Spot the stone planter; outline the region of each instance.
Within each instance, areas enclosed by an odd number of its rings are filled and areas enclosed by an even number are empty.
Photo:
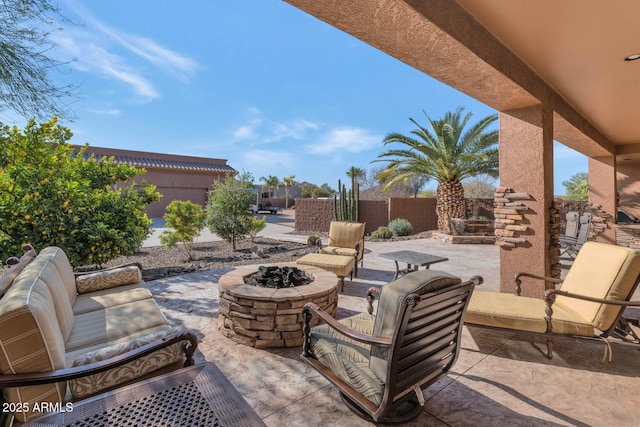
[[[292,263],[278,264],[278,266],[295,266],[314,278],[312,284],[278,289],[252,286],[244,284],[244,278],[256,272],[256,267],[239,267],[221,277],[219,281],[220,296],[219,309],[220,330],[224,336],[236,342],[256,348],[285,347],[301,346],[303,342],[302,329],[302,307],[308,302],[312,302],[323,308],[326,312],[334,316],[337,309],[338,291],[338,279],[334,274],[313,266],[299,265]]]

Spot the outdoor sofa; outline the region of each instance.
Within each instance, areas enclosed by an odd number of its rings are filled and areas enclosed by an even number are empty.
[[[0,279],[0,381],[4,402],[3,408],[11,408],[16,419],[22,422],[40,414],[42,410],[72,402],[121,385],[193,364],[192,354],[197,346],[197,338],[192,333],[176,330],[171,327],[142,280],[140,266],[130,265],[97,272],[74,273],[65,253],[59,247],[47,247],[38,254],[27,244],[25,253],[20,259],[14,258],[10,269]]]

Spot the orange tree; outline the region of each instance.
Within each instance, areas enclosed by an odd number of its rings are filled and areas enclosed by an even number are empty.
[[[0,126],[0,244],[0,257],[4,259],[20,253],[21,244],[30,243],[38,250],[51,245],[62,247],[73,265],[100,265],[121,255],[130,255],[136,252],[150,232],[151,222],[145,212],[145,207],[160,197],[153,186],[142,183],[138,186],[131,180],[145,171],[128,165],[115,164],[113,158],[85,158],[86,145],[77,154],[67,141],[73,136],[69,129],[58,124],[55,118],[38,125],[32,118],[23,130],[5,125]]]

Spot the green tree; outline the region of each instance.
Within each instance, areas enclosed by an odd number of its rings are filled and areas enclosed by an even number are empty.
[[[319,187],[313,184],[309,183],[304,183],[301,187],[301,197],[306,198],[310,198],[329,197],[336,192],[333,189],[329,190],[326,188],[331,188],[327,183],[323,184],[323,186]]]
[[[250,211],[250,207],[254,199],[253,191],[253,178],[251,174],[244,172],[237,177],[228,174],[225,180],[216,182],[213,189],[209,193],[209,199],[206,206],[206,223],[211,231],[230,243],[235,252],[237,243],[250,232],[253,216]]]
[[[49,76],[50,72],[55,71],[63,66],[62,62],[50,55],[55,45],[52,40],[51,33],[57,30],[57,24],[65,19],[59,12],[57,7],[48,0],[1,0],[0,5],[0,109],[11,109],[26,118],[33,117],[43,120],[52,115],[71,118],[72,114],[65,101],[75,97],[74,87],[70,85],[62,86],[54,85]]]
[[[256,237],[259,232],[266,228],[267,223],[266,216],[263,216],[261,220],[255,217],[251,217],[251,221],[248,233],[251,245],[253,245]]]
[[[424,177],[436,180],[438,184],[436,198],[436,210],[438,217],[438,228],[442,230],[446,228],[449,218],[465,217],[464,188],[460,182],[466,178],[486,174],[494,178],[498,176],[498,130],[487,130],[489,126],[497,120],[497,115],[487,116],[467,129],[472,113],[462,116],[464,109],[460,107],[454,112],[447,112],[441,119],[434,121],[425,113],[430,128],[423,127],[411,118],[417,129],[411,131],[412,137],[397,133],[388,134],[383,141],[384,145],[398,143],[407,147],[391,149],[380,154],[378,161],[388,162],[385,169],[378,176],[387,186],[413,177]]]
[[[495,185],[496,184],[495,179],[490,177],[486,175],[479,175],[479,176],[465,180],[463,184],[464,189],[466,198],[493,198]]]
[[[588,182],[588,174],[584,172],[581,172],[574,175],[568,180],[562,182],[562,184],[565,188],[566,192],[566,200],[583,201],[588,201],[588,193],[589,189]]]
[[[295,176],[293,175],[286,177],[283,178],[283,183],[285,187],[285,209],[288,209],[289,189],[289,187],[295,184],[295,180],[294,182]]]
[[[359,183],[359,180],[365,178],[366,174],[365,170],[361,168],[353,166],[351,166],[348,171],[347,169],[346,175],[351,179],[352,187],[354,189],[356,188],[356,184]]]
[[[269,191],[269,197],[273,197],[275,192],[280,184],[280,183],[279,179],[275,176],[270,175],[267,177],[261,177],[260,180],[264,182],[264,187],[262,188],[267,187]]]
[[[184,201],[174,200],[168,205],[164,216],[165,224],[169,229],[162,232],[160,236],[160,242],[167,247],[172,247],[178,243],[182,243],[182,247],[187,256],[188,260],[193,260],[193,249],[196,239],[205,225],[205,215],[202,206],[195,204],[190,201]]]
[[[0,127],[0,190],[0,255],[2,259],[19,253],[22,244],[31,243],[37,250],[53,245],[63,248],[73,265],[101,265],[121,255],[131,255],[139,250],[144,240],[150,233],[151,222],[145,212],[146,206],[160,198],[154,187],[146,184],[137,185],[131,180],[145,171],[128,165],[115,164],[113,159],[91,157],[85,160],[86,145],[76,155],[68,140],[73,136],[69,129],[58,124],[55,118],[39,125],[33,119],[28,122],[24,131],[4,125]]]

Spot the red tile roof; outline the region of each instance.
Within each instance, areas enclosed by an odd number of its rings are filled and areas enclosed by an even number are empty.
[[[126,164],[138,167],[147,168],[174,169],[193,171],[211,172],[232,173],[237,171],[234,168],[226,164],[226,160],[221,159],[175,155],[169,154],[145,152],[106,148],[89,146],[83,155],[87,159],[93,154],[98,158],[105,156],[113,156],[115,163]],[[81,147],[76,146],[77,150]]]

